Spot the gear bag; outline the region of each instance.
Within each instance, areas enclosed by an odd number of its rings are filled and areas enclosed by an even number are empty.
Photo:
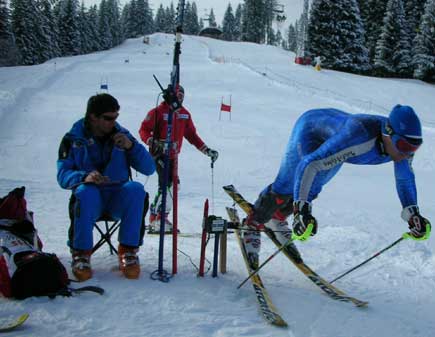
[[[13,189],[7,196],[0,198],[0,294],[6,297],[12,297],[18,299],[22,299],[33,296],[47,296],[66,295],[69,291],[68,287],[69,281],[67,271],[55,254],[42,252],[42,243],[34,226],[32,213],[27,211],[26,202],[24,197],[25,187]]]

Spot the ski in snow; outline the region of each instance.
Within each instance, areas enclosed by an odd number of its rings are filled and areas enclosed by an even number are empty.
[[[368,301],[363,301],[347,295],[342,291],[331,284],[316,273],[307,265],[303,261],[299,254],[295,255],[292,251],[283,248],[283,252],[290,261],[307,277],[317,286],[323,290],[329,297],[335,300],[352,303],[358,307],[364,307],[368,305]],[[253,206],[248,202],[246,201],[233,185],[223,186],[224,191],[234,200],[234,202],[248,214],[249,214]],[[273,242],[277,247],[281,247],[280,243],[276,238],[272,231],[267,231],[266,229],[265,233]]]
[[[252,276],[250,280],[251,280],[256,296],[261,312],[266,321],[273,325],[281,327],[287,327],[288,325],[284,320],[278,313],[276,308],[273,304],[267,291],[266,290],[258,273],[256,275]],[[248,257],[240,231],[236,229],[235,231],[236,237],[238,242],[249,274],[254,271],[249,262]],[[235,223],[240,223],[236,210],[232,208],[226,208],[227,212],[231,221]]]
[[[29,314],[25,313],[27,314],[24,314],[15,319],[10,320],[6,319],[0,319],[0,332],[6,332],[11,331],[20,326],[26,321],[29,316]]]

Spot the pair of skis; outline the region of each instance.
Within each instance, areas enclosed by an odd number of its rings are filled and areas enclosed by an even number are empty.
[[[317,286],[321,289],[331,298],[339,301],[352,303],[358,307],[363,307],[367,306],[368,302],[349,296],[320,276],[305,263],[297,251],[291,248],[282,250],[286,257],[309,279]],[[287,326],[287,324],[278,314],[258,274],[258,273],[251,278],[261,310],[265,319],[270,323],[279,326]],[[249,214],[252,209],[252,205],[246,201],[233,185],[223,186],[225,191],[243,211]],[[236,236],[239,242],[249,274],[255,270],[249,265],[245,248],[239,230],[236,230]],[[227,208],[228,215],[232,222],[241,224],[235,209]],[[272,231],[266,229],[265,233],[277,247],[281,248],[281,244],[276,238]]]

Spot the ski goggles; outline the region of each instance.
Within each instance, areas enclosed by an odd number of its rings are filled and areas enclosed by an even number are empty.
[[[422,143],[422,139],[417,139],[403,136],[395,134],[391,136],[393,143],[397,149],[399,151],[403,153],[412,153],[416,152]]]
[[[416,152],[423,142],[421,138],[413,138],[404,136],[397,134],[389,124],[390,123],[385,123],[384,127],[383,128],[383,132],[391,137],[392,141],[395,146],[397,150],[403,153],[412,153]]]

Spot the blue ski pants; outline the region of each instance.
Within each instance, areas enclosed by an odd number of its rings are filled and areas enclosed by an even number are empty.
[[[74,226],[73,249],[86,250],[92,249],[93,245],[93,229],[95,221],[104,213],[110,214],[112,218],[121,220],[118,239],[121,244],[135,247],[139,246],[140,240],[140,230],[142,222],[145,193],[144,187],[141,183],[133,181],[129,181],[121,184],[106,186],[100,186],[92,184],[84,184],[79,186],[74,192],[76,199],[74,207]]]

